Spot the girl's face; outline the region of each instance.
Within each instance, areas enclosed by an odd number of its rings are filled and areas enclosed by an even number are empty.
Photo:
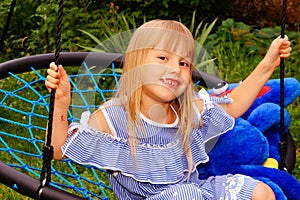
[[[144,65],[142,67],[142,101],[145,101],[147,98],[152,100],[157,103],[166,103],[171,101],[182,94],[186,89],[191,80],[191,58],[184,58],[168,51],[162,50],[152,49],[148,51],[146,56]]]

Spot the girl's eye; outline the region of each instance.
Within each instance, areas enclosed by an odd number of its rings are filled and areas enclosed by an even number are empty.
[[[161,60],[166,61],[167,59],[167,57],[165,56],[159,56],[158,58]]]
[[[188,62],[182,62],[184,61],[180,62],[180,66],[187,67],[189,67],[190,66]]]

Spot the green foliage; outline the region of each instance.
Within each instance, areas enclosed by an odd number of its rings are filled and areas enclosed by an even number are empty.
[[[208,50],[212,57],[216,59],[216,63],[219,69],[222,78],[230,82],[238,82],[242,80],[253,70],[263,57],[267,51],[273,39],[274,39],[280,35],[280,27],[271,27],[260,29],[255,29],[241,22],[236,22],[232,19],[227,19],[220,25],[214,33],[209,35],[205,48]],[[300,80],[300,69],[294,66],[299,66],[300,62],[298,54],[299,56],[299,45],[293,46],[292,56],[286,62],[286,76],[294,77]],[[288,32],[286,33],[293,44],[299,44],[300,35],[296,32]],[[277,70],[272,77],[273,78],[279,77],[279,70]]]
[[[109,2],[97,0],[90,1],[84,0],[76,1],[64,1],[64,8],[61,47],[62,51],[78,51],[85,50],[80,47],[92,46],[93,42],[90,37],[79,30],[83,30],[93,35],[102,40],[110,36],[109,31],[112,33],[118,33],[122,31],[133,29],[142,24],[146,18],[150,20],[155,18],[170,19],[178,20],[190,27],[193,17],[197,25],[204,18],[215,20],[216,13],[208,11],[213,7],[220,14],[227,12],[226,10],[231,9],[227,6],[225,10],[222,5],[228,3],[228,0],[217,3],[214,1],[209,1],[191,0],[188,4],[184,1],[170,1],[166,0],[160,1],[152,0],[144,2],[140,0],[124,1],[119,1],[113,0]],[[55,42],[57,33],[58,1],[52,0],[47,1],[41,0],[28,0],[24,1],[18,0],[15,9],[2,52],[1,51],[0,62],[24,56],[51,52],[55,52]],[[0,23],[4,26],[11,0],[5,0],[0,2],[0,19]],[[122,19],[126,26],[121,27],[117,26]],[[193,12],[198,14],[193,16]]]
[[[113,0],[109,2],[97,0],[90,1],[84,0],[65,1],[63,20],[63,28],[61,45],[62,51],[84,51],[88,50],[113,51],[108,46],[114,42],[111,38],[115,34],[136,28],[146,20],[157,18],[179,20],[188,26],[193,33],[196,41],[205,47],[218,68],[222,78],[230,82],[239,82],[248,75],[263,57],[272,40],[280,34],[280,27],[269,27],[261,29],[256,29],[241,22],[236,22],[232,19],[222,20],[219,15],[218,19],[223,22],[220,26],[216,20],[217,12],[226,14],[230,11],[229,0],[222,1],[192,0],[187,4],[186,1],[150,0],[145,2],[140,0],[124,1],[117,1]],[[46,1],[40,0],[18,0],[16,6],[14,14],[0,59],[1,62],[19,57],[55,51],[56,26],[57,22],[58,2],[53,0]],[[293,44],[293,51],[291,57],[286,60],[286,76],[300,79],[300,31],[296,32],[286,32]],[[300,98],[288,107],[292,119],[290,130],[294,138],[297,149],[297,160],[295,170],[295,175],[300,181],[300,154],[299,150],[300,144]],[[5,23],[11,0],[1,0],[0,5],[0,34]],[[0,184],[0,197],[8,199],[25,199]],[[115,50],[121,53],[125,45],[120,45],[121,49]],[[11,80],[0,84],[7,85],[11,85]],[[279,77],[278,70],[274,74],[273,78]],[[107,80],[100,80],[109,85]]]
[[[109,17],[108,19],[103,17],[100,21],[102,27],[103,33],[101,38],[96,37],[96,36],[89,32],[81,29],[79,31],[88,36],[97,46],[93,47],[88,46],[78,45],[85,50],[89,51],[102,52],[125,53],[128,43],[132,35],[132,29],[136,29],[137,25],[135,21],[135,15],[127,15],[126,18],[124,14],[118,14],[115,7],[112,4],[111,8],[111,12],[114,15]]]
[[[221,78],[229,82],[238,82],[246,78],[249,74],[261,60],[266,52],[272,40],[280,35],[280,27],[269,27],[261,29],[253,29],[252,27],[240,22],[236,22],[232,19],[227,19],[220,25],[214,33],[209,35],[205,47],[214,59],[219,70]],[[293,52],[289,58],[285,60],[285,77],[293,77],[300,81],[300,53],[300,32],[294,32],[288,31],[286,33],[292,43]],[[297,156],[294,176],[300,181],[300,149],[299,151],[300,143],[300,98],[298,97],[288,108],[292,121],[290,127],[290,131],[295,141]],[[271,78],[280,78],[279,70],[276,70]]]
[[[172,19],[180,21],[189,26],[192,21],[193,12],[197,12],[196,23],[197,24],[204,19],[211,21],[218,17],[227,16],[231,12],[232,8],[229,0],[217,1],[219,0],[192,0],[188,1],[180,0],[176,1],[164,0],[159,1],[155,0],[141,1],[143,0],[132,0],[128,1],[116,0],[111,0],[115,5],[119,7],[120,11],[126,13],[131,13],[135,12],[147,17],[147,19]],[[140,24],[142,23],[141,17],[137,22]]]
[[[1,62],[28,55],[33,55],[42,53],[55,52],[55,43],[57,32],[58,2],[53,0],[47,1],[25,0],[27,1],[17,1],[13,17],[8,32],[4,47],[1,54],[0,61]],[[84,0],[80,1],[65,1],[64,6],[62,30],[61,45],[62,51],[79,51],[78,43],[86,45],[90,41],[79,33],[79,29],[91,30],[96,34],[102,34],[101,27],[99,13],[103,13],[109,15],[109,4],[97,1],[87,2]],[[4,3],[0,3],[0,13],[4,16],[1,20],[6,19],[6,12],[9,8],[8,1]]]

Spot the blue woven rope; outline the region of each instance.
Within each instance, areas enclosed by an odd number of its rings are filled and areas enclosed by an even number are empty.
[[[44,143],[44,139],[49,109],[49,102],[50,95],[46,90],[44,84],[45,78],[40,71],[31,68],[32,72],[21,76],[10,73],[10,82],[18,82],[17,87],[12,89],[0,89],[0,155],[0,159],[8,165],[12,167],[20,170],[37,179],[40,177],[42,162],[42,147]],[[106,171],[89,166],[82,166],[68,159],[54,163],[51,167],[51,172],[52,176],[50,185],[89,199],[109,199],[109,194],[113,194],[105,176]],[[112,68],[100,74],[95,74],[91,72],[89,66],[84,62],[82,66],[84,73],[69,76],[72,88],[71,94],[81,99],[79,104],[74,103],[70,105],[68,121],[79,120],[79,116],[74,116],[72,109],[87,110],[93,111],[99,107],[99,105],[90,105],[91,102],[86,99],[86,95],[93,94],[99,94],[102,102],[106,101],[106,94],[115,92],[115,88],[102,88],[98,84],[99,79],[110,78],[117,86],[120,73],[117,73],[113,64]],[[88,79],[93,85],[94,89],[81,89],[77,78]],[[20,106],[23,102],[27,106]],[[45,91],[40,91],[42,87]],[[8,113],[8,115],[1,114],[2,113]],[[9,126],[13,127],[5,130]],[[30,81],[27,80],[28,76]],[[19,143],[21,147],[17,145]]]

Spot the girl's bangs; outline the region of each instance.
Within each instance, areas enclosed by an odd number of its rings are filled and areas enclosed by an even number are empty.
[[[219,77],[219,73],[214,61],[210,56],[208,52],[197,42],[193,38],[188,31],[179,27],[164,28],[160,27],[139,27],[134,33],[132,37],[128,47],[126,53],[137,51],[144,51],[147,49],[156,49],[168,51],[190,61],[195,70],[205,72],[215,76]]]
[[[128,47],[127,52],[139,50],[144,49],[158,49],[168,51],[173,53],[184,58],[189,58],[192,62],[194,58],[194,48],[195,44],[194,39],[187,35],[183,33],[173,30],[162,28],[145,27],[140,29],[137,29],[132,38],[136,42],[132,42]]]

